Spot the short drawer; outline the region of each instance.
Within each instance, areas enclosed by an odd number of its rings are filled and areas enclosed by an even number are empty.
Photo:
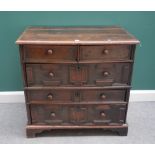
[[[27,85],[30,86],[81,86],[99,86],[126,85],[130,85],[130,75],[132,64],[130,63],[99,63],[97,64],[46,64],[26,64],[26,73]]]
[[[123,124],[125,121],[126,109],[126,105],[108,105],[104,104],[106,105],[64,105],[59,106],[53,105],[30,105],[31,114],[32,120],[32,124],[37,124],[37,125],[41,124],[46,125],[114,125]]]
[[[129,45],[102,45],[104,46],[98,45],[100,46],[80,46],[80,60],[108,60],[106,61],[115,60],[130,60],[130,54],[131,56],[130,47]]]
[[[42,45],[25,45],[24,48],[24,60],[27,62],[37,62],[41,63],[42,62],[50,62],[56,60],[60,60],[67,61],[71,60],[74,61],[76,60],[77,52],[77,47],[75,46],[71,46],[67,45],[65,46],[51,45],[53,46],[46,45],[48,46]]]
[[[96,89],[92,88],[88,89],[82,88],[84,89],[59,89],[56,88],[52,89],[48,89],[40,90],[42,89],[32,90],[26,90],[27,98],[28,102],[33,103],[41,103],[58,104],[62,103],[65,104],[74,103],[74,104],[78,103],[82,102],[80,103],[86,102],[84,103],[92,102],[96,103],[113,102],[125,102],[126,96],[126,89]]]

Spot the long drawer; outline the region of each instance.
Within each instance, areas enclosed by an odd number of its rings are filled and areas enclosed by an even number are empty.
[[[130,63],[105,63],[79,64],[58,64],[52,63],[54,64],[26,64],[26,73],[27,85],[30,86],[58,86],[62,85],[67,86],[74,86],[78,85],[89,86],[93,86],[100,85],[98,86],[126,85],[130,84],[130,75],[132,64]]]
[[[126,101],[126,97],[127,89],[93,89],[95,88],[91,89],[74,89],[54,89],[50,88],[52,89],[36,89],[26,90],[27,97],[27,101],[30,103],[38,104],[41,103],[48,104],[46,103],[53,104],[66,104],[70,103],[79,104],[80,102],[83,103],[88,103],[92,102],[92,103],[117,102],[124,102]]]
[[[41,124],[46,125],[114,125],[123,124],[125,121],[126,109],[126,105],[108,105],[104,104],[106,105],[63,105],[59,106],[53,105],[30,105],[32,121],[32,124],[36,124],[37,125]]]

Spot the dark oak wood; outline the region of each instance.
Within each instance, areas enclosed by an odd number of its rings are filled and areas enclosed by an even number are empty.
[[[62,101],[65,103],[73,103],[78,101],[81,102],[104,102],[106,101],[111,102],[116,101],[121,102],[126,101],[124,96],[125,96],[127,89],[115,89],[111,90],[101,89],[90,89],[92,88],[86,89],[65,89],[55,89],[55,90],[51,88],[52,89],[46,90],[39,89],[37,90],[28,90],[26,91],[27,95],[27,100],[28,102],[39,101],[39,102],[41,101],[45,103],[46,102],[51,102],[51,104],[56,103],[61,103]],[[103,97],[104,95],[104,99]]]
[[[27,82],[28,86],[63,86],[61,85],[68,86],[74,86],[78,85],[83,86],[102,86],[123,85],[121,84],[127,85],[131,82],[129,77],[132,64],[133,63],[100,63],[98,64],[90,63],[88,64],[78,64],[80,65],[74,64],[65,64],[67,65],[61,64],[26,64],[26,70]]]
[[[48,60],[52,62],[54,60],[62,60],[60,61],[67,60],[71,60],[76,61],[77,54],[78,48],[77,50],[77,46],[61,46],[57,45],[56,47],[56,45],[50,46],[49,45],[47,46],[39,45],[41,46],[37,45],[39,46],[31,45],[24,45],[24,61],[29,61],[34,59],[37,60],[43,59]],[[61,55],[60,53],[61,51]]]
[[[86,130],[93,129],[100,129],[109,130],[115,132],[116,132],[121,136],[127,136],[128,130],[128,125],[126,124],[122,124],[124,125],[106,125],[108,126],[102,125],[103,126],[99,125],[91,126],[86,125],[80,126],[76,125],[72,126],[68,126],[54,125],[55,126],[51,125],[27,125],[26,129],[26,133],[28,138],[32,138],[36,136],[37,134],[42,132],[45,131],[55,130],[62,129],[60,130],[69,129],[88,129]]]
[[[105,104],[89,105],[76,105],[72,104],[68,105],[35,105],[31,104],[30,106],[32,119],[32,124],[37,125],[60,125],[64,126],[69,125],[107,125],[114,124],[121,125],[125,122],[124,118],[126,110],[126,105],[117,105],[113,104],[109,105]]]
[[[66,44],[70,44],[68,45],[75,44],[87,44],[91,45],[94,44],[136,44],[140,42],[132,35],[122,28],[117,26],[109,26],[105,27],[100,26],[102,27],[30,27],[26,29],[16,42],[18,44]]]
[[[86,45],[88,46],[84,45],[86,46],[80,46],[80,60],[97,60],[95,59],[100,60],[129,60],[130,58],[131,53],[130,50],[130,46],[128,45],[102,45],[102,46],[100,45],[96,46],[98,45],[90,46]]]
[[[93,129],[97,128],[106,129],[117,132],[119,135],[123,136],[127,135],[128,127],[126,120],[131,84],[134,56],[136,46],[139,42],[135,37],[122,28],[115,26],[111,26],[109,27],[31,27],[25,30],[16,42],[20,48],[20,54],[24,84],[24,88],[28,120],[28,124],[26,128],[27,137],[35,137],[37,133],[41,133],[42,131],[56,129]]]

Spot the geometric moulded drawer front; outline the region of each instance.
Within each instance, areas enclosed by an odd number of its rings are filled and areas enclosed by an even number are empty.
[[[77,125],[75,124],[82,125],[101,125],[112,124],[110,125],[123,124],[124,122],[125,114],[126,110],[126,106],[124,105],[108,105],[104,104],[106,105],[68,105],[62,106],[64,105],[59,106],[45,105],[31,105],[32,121],[33,124],[37,124],[56,125]]]
[[[88,86],[86,85],[99,86],[97,85],[102,86],[123,85],[129,85],[130,81],[129,80],[130,75],[131,63],[102,63],[97,64],[65,64],[67,65],[61,64],[27,64],[26,66],[26,70],[27,82],[28,86],[58,86],[62,85],[67,86],[79,86],[83,85]]]
[[[42,89],[28,90],[26,91],[28,103],[29,102],[33,104],[56,104],[73,104],[82,103],[84,102],[88,104],[90,103],[94,103],[99,102],[97,103],[112,102],[126,102],[126,95],[127,89],[113,89],[109,90],[103,89],[90,89],[92,88],[84,89],[63,89],[59,88],[61,89],[52,89],[40,90]]]

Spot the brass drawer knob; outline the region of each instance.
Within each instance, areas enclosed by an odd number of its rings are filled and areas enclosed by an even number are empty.
[[[53,54],[53,50],[52,49],[48,49],[48,54]]]
[[[101,99],[106,99],[106,95],[105,94],[101,94]]]
[[[51,94],[50,94],[47,96],[49,100],[52,100],[53,99],[53,95]]]
[[[108,76],[109,74],[110,73],[106,71],[102,74],[104,74],[104,76]]]
[[[52,111],[50,115],[53,117],[55,117],[57,115],[53,112]]]
[[[109,54],[109,50],[106,49],[102,52],[106,55]]]
[[[102,112],[99,114],[103,117],[105,117],[106,116],[104,112]]]
[[[49,75],[50,77],[54,77],[54,73],[50,72]]]

